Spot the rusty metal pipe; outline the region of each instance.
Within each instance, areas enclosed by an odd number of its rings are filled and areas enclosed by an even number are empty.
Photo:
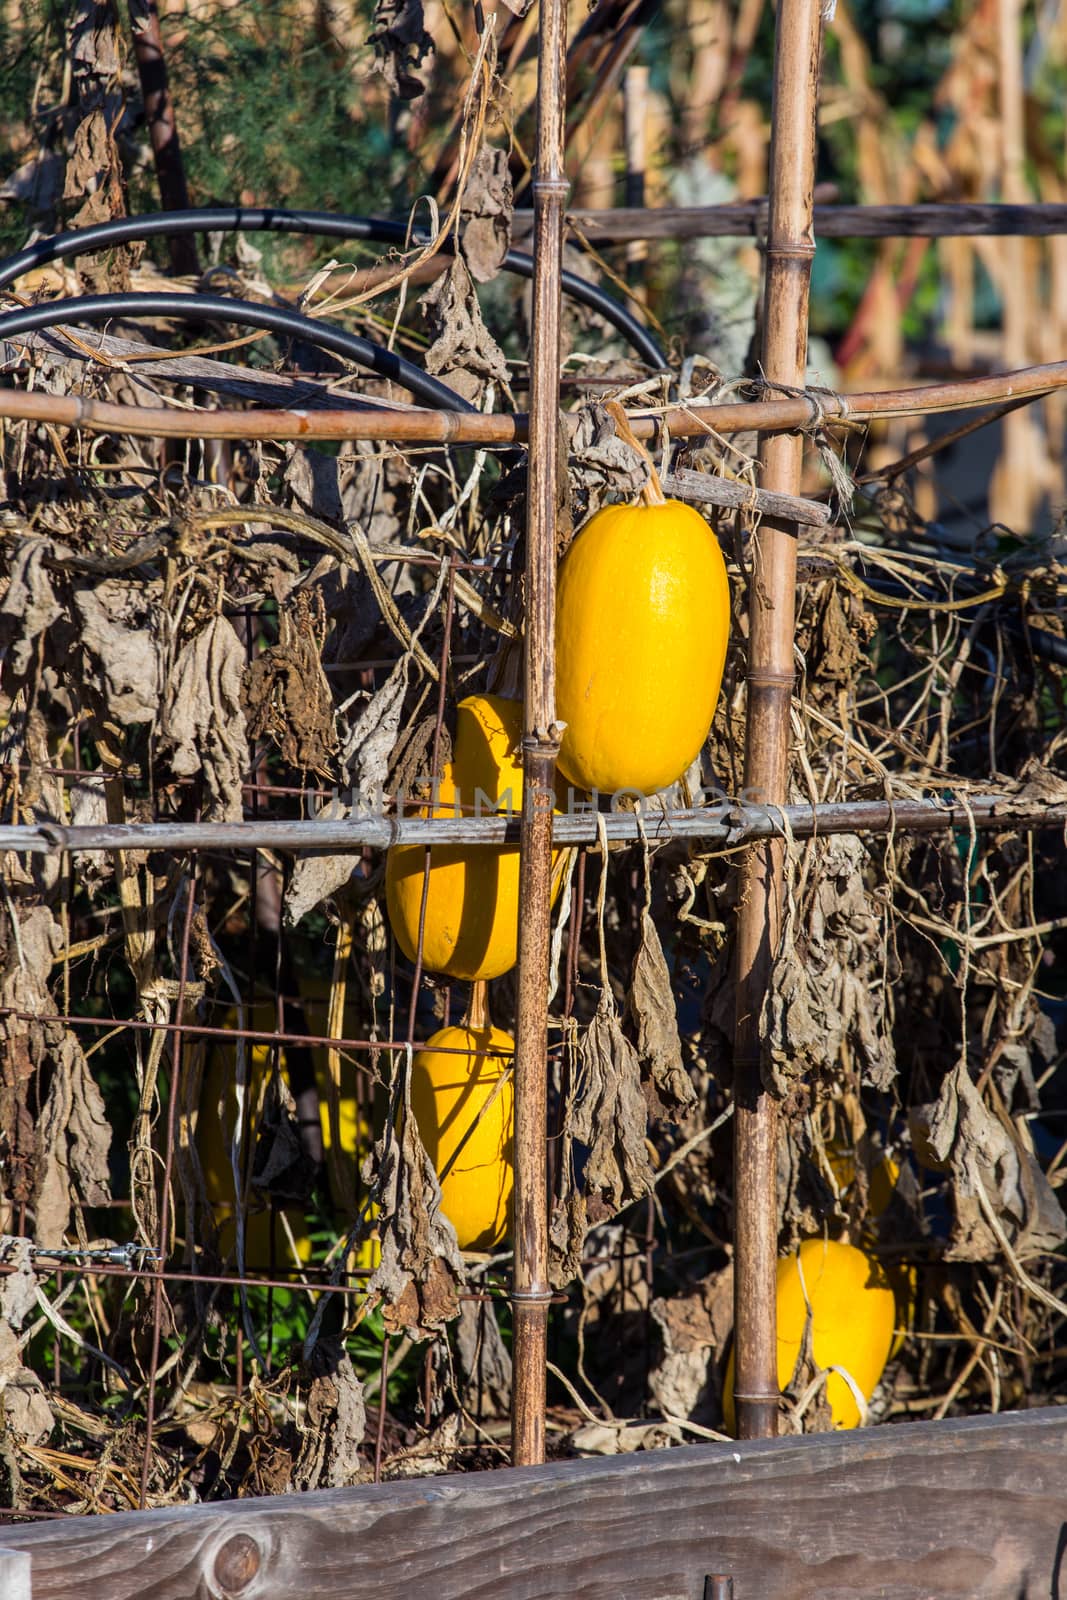
[[[519,923],[515,1085],[514,1322],[512,1421],[512,1460],[515,1465],[536,1464],[544,1460],[547,1323],[551,1293],[548,1282],[547,1173],[547,1035],[550,938],[553,786],[559,737],[555,721],[555,604],[559,407],[561,274],[564,215],[568,187],[564,174],[566,32],[564,0],[541,0],[539,37],[537,162],[533,190],[535,215],[529,448],[527,490],[524,686],[524,794],[520,841]]]

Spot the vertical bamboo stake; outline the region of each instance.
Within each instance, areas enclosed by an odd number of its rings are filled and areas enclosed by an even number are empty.
[[[783,855],[780,842],[755,846],[744,857],[737,943],[734,1152],[735,1164],[735,1286],[736,1408],[741,1438],[770,1437],[776,1432],[778,1396],[776,1345],[777,1171],[777,1106],[761,1087],[759,1021],[780,924]],[[812,215],[821,16],[819,0],[779,0],[776,30],[762,364],[768,382],[802,388],[806,369],[808,297],[813,240]],[[778,519],[764,519],[753,542],[744,797],[764,804],[786,800],[793,663],[797,525]],[[803,443],[799,433],[768,436],[760,448],[763,488],[795,494],[799,490]]]
[[[624,80],[624,135],[626,162],[624,203],[626,207],[644,207],[646,199],[647,137],[649,70],[644,64],[628,67]],[[648,298],[645,277],[648,250],[647,241],[633,240],[626,247],[627,280],[642,303]]]
[[[1000,201],[1025,205],[1030,198],[1025,172],[1025,105],[1021,0],[997,0],[998,88],[1001,134]],[[1005,418],[1002,424],[1002,450],[991,480],[990,516],[1022,532],[1028,528],[1043,487],[1040,482],[1040,444],[1032,417],[1021,410]],[[1028,327],[1032,298],[1027,285],[1027,240],[1020,236],[998,240],[1002,269],[1002,361],[1007,369],[1024,365],[1028,357]]]
[[[189,207],[189,195],[163,46],[157,0],[149,0],[142,6],[130,5],[135,54],[140,78],[146,119],[153,151],[162,205],[165,210],[183,210]],[[199,269],[196,247],[190,236],[177,235],[168,240],[172,271],[180,275],[198,275]]]
[[[525,586],[525,629],[524,796],[520,840],[518,975],[515,1079],[512,1460],[516,1466],[544,1461],[547,1321],[551,1295],[547,1275],[547,1031],[553,788],[560,733],[555,720],[555,603],[560,341],[560,280],[564,211],[568,188],[564,174],[565,48],[565,0],[541,0],[539,36],[537,157],[533,190],[535,216]]]

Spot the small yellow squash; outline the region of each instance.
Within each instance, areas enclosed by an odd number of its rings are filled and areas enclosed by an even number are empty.
[[[467,981],[489,980],[511,970],[517,959],[519,851],[517,846],[473,845],[434,845],[431,849],[423,944],[423,963],[427,970]],[[517,816],[522,812],[522,702],[480,694],[459,704],[453,761],[444,767],[433,816],[472,815],[479,806],[484,814],[498,808]],[[387,909],[394,934],[407,959],[415,961],[427,853],[421,845],[400,845],[388,850],[386,872]]]
[[[225,1259],[235,1252],[234,1184],[229,1145],[223,1135],[223,1115],[227,1130],[234,1127],[237,1110],[236,1079],[236,1049],[216,1040],[209,1056],[200,1095],[196,1142],[207,1197],[219,1236],[219,1250]],[[245,1259],[249,1271],[263,1273],[272,1266],[286,1269],[309,1261],[314,1252],[306,1215],[297,1205],[271,1212],[265,1198],[253,1191],[246,1214]],[[355,1069],[343,1061],[339,1112],[340,1146],[355,1183],[358,1165],[371,1143],[370,1129],[359,1108],[355,1088]],[[247,1044],[248,1117],[256,1117],[271,1071],[271,1047],[260,1039]],[[332,1148],[328,1112],[326,1051],[315,1045],[311,1050],[317,1084],[324,1151]],[[326,986],[311,984],[303,986],[302,1001],[307,1024],[314,1034],[326,1032]],[[274,1001],[259,1001],[247,1016],[247,1026],[261,1033],[274,1030],[278,1018]],[[371,1237],[360,1244],[357,1266],[372,1270],[381,1258],[378,1240]],[[283,1078],[289,1079],[284,1045],[279,1049],[279,1065]],[[238,1015],[233,1009],[226,1014],[223,1026],[235,1029]],[[332,1195],[334,1203],[343,1212],[344,1196]],[[356,1031],[354,1017],[349,1031]]]
[[[513,1186],[513,1091],[511,1078],[503,1079],[513,1061],[514,1041],[508,1033],[494,1027],[456,1026],[437,1031],[412,1059],[411,1104],[423,1143],[441,1180],[442,1209],[454,1226],[461,1249],[491,1250],[501,1243],[508,1229]]]
[[[800,1351],[809,1303],[812,1317],[812,1353],[817,1366],[824,1369],[834,1367],[846,1370],[865,1400],[869,1400],[882,1375],[890,1353],[896,1318],[894,1293],[877,1259],[847,1242],[808,1239],[790,1256],[779,1259],[777,1271],[777,1362],[779,1387],[784,1389],[791,1380]],[[828,1375],[825,1391],[836,1429],[849,1429],[860,1425],[860,1410],[849,1382],[836,1370]],[[737,1432],[734,1411],[734,1355],[731,1351],[725,1376],[723,1401],[724,1417],[729,1433]]]
[[[878,1219],[887,1211],[893,1199],[900,1172],[899,1165],[889,1153],[882,1153],[868,1171],[867,1213],[871,1218]],[[826,1147],[827,1160],[841,1194],[846,1193],[855,1181],[857,1169],[856,1153],[844,1141],[834,1141]]]
[[[565,726],[558,767],[570,784],[605,794],[627,789],[650,795],[677,781],[697,756],[710,728],[720,690],[730,625],[730,595],[724,559],[712,528],[694,508],[675,500],[638,506],[620,505],[603,508],[584,525],[564,554],[558,573],[556,653],[556,709]]]

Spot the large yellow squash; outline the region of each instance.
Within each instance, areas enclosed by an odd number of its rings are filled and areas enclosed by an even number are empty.
[[[519,854],[518,846],[470,845],[436,845],[432,846],[423,943],[424,968],[466,981],[489,980],[509,971],[517,960]],[[459,704],[453,761],[444,767],[433,816],[473,815],[479,806],[484,815],[498,808],[519,816],[522,806],[522,703],[495,696],[472,696]],[[388,850],[386,873],[387,909],[394,934],[407,959],[415,961],[426,855],[422,845],[400,845]]]
[[[682,502],[667,500],[660,504],[604,507],[583,526],[565,553],[558,572],[556,655],[556,709],[566,727],[557,764],[570,784],[607,793],[628,789],[650,795],[678,780],[698,754],[707,735],[719,695],[729,633],[730,599],[725,563],[717,539],[702,515]]]
[[[896,1319],[894,1293],[877,1259],[845,1242],[810,1239],[802,1242],[797,1253],[779,1260],[777,1271],[777,1360],[779,1388],[785,1389],[793,1376],[804,1332],[808,1301],[812,1312],[812,1352],[818,1368],[843,1367],[868,1401],[883,1374],[890,1352]],[[860,1424],[860,1408],[846,1379],[835,1371],[827,1379],[825,1392],[836,1429],[850,1429]],[[735,1356],[731,1350],[724,1382],[723,1408],[727,1431],[736,1432],[733,1397]]]
[[[422,1140],[441,1181],[443,1211],[453,1224],[461,1249],[492,1250],[502,1241],[508,1229],[513,1185],[513,1091],[511,1079],[501,1080],[513,1062],[514,1042],[509,1034],[497,1028],[457,1026],[438,1031],[412,1059],[411,1103]]]

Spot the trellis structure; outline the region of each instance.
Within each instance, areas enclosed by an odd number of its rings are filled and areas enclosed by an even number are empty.
[[[1036,398],[1067,382],[1067,364],[923,391],[845,397],[804,391],[807,279],[812,252],[814,125],[821,23],[817,0],[779,0],[763,366],[767,387],[786,396],[735,404],[670,406],[630,419],[637,435],[763,432],[763,495],[759,554],[761,588],[750,637],[746,804],[607,818],[607,838],[698,837],[748,845],[739,947],[735,1140],[739,1432],[745,1439],[773,1435],[778,1399],[774,1331],[775,1127],[773,1104],[759,1086],[758,1019],[778,929],[783,837],[838,832],[923,832],[965,827],[1034,829],[1065,821],[1067,805],[1010,794],[801,807],[786,805],[797,524],[808,516],[799,486],[804,427],[814,422]],[[521,819],[427,820],[374,816],[333,823],[19,825],[0,828],[0,851],[45,855],[67,851],[379,848],[390,844],[519,840],[521,855],[519,986],[516,1061],[513,1463],[543,1462],[548,1281],[545,1164],[551,845],[597,838],[593,817],[552,817],[557,729],[553,681],[559,406],[559,292],[566,189],[563,173],[564,14],[561,0],[541,0],[538,165],[534,186],[534,328],[530,417],[389,411],[222,412],[193,416],[43,395],[0,394],[0,415],[85,428],[188,438],[353,439],[529,446],[526,549],[524,807]],[[554,1469],[506,1489],[477,1485],[462,1502],[475,1539],[499,1507],[524,1494],[613,1495],[632,1492],[642,1473],[672,1511],[679,1473],[702,1476],[733,1460],[746,1473],[786,1457],[731,1454],[711,1446],[678,1460],[606,1469]],[[303,1580],[314,1561],[278,1557],[258,1515],[214,1508],[196,1523],[194,1571],[213,1594],[274,1593]],[[97,1533],[76,1529],[0,1535],[0,1581],[14,1600],[72,1594],[64,1568],[81,1544],[103,1562]],[[790,1446],[789,1464],[804,1480],[818,1463],[859,1483],[868,1467],[884,1496],[890,1466],[949,1437],[936,1432],[902,1440],[805,1441]],[[968,1424],[962,1434],[984,1460],[1010,1445],[1044,1450],[1042,1494],[1062,1494],[1058,1421],[1036,1416],[1031,1424]],[[993,1550],[984,1570],[942,1593],[994,1594],[1023,1570]],[[182,1019],[193,898],[188,896],[176,1023],[164,1025],[177,1039],[210,1033]],[[783,1595],[818,1592],[776,1576],[767,1551],[745,1574]],[[770,1467],[778,1547],[796,1535],[778,1511],[797,1486]],[[583,1594],[613,1594],[621,1576],[606,1551]],[[433,1495],[420,1488],[387,1503],[412,1515],[413,1541]],[[1010,225],[1061,227],[1063,208],[1046,208]],[[641,1569],[639,1594],[664,1593],[652,1559]],[[373,1501],[357,1500],[351,1537],[374,1521]],[[1042,1544],[1035,1584],[1062,1558],[1062,1544],[1049,1555]],[[156,1284],[156,1364],[163,1270],[135,1270]],[[127,1536],[145,1558],[153,1535],[140,1522]],[[339,1596],[359,1593],[332,1569],[322,1580]],[[156,1591],[141,1581],[140,1593],[174,1594],[181,1560]],[[1047,1541],[1050,1513],[1042,1500],[1031,1536]],[[691,1593],[696,1570],[688,1553],[676,1592]],[[181,1548],[187,1526],[178,1514],[164,1536]],[[842,1559],[857,1547],[855,1525],[834,1546]],[[710,1559],[698,1563],[709,1583],[727,1581]],[[642,224],[623,218],[612,237],[634,237]],[[969,222],[991,232],[998,220],[984,209]],[[470,1572],[464,1568],[456,1585],[440,1593],[471,1592]],[[515,1581],[493,1592],[550,1593]],[[932,1534],[915,1559],[945,1551]],[[738,1512],[714,1497],[708,1516]],[[983,1514],[983,1530],[994,1541],[1004,1533]],[[449,568],[449,618],[459,564]],[[894,215],[876,226],[905,228],[908,220]],[[849,1594],[870,1593],[861,1580],[849,1579]],[[831,1512],[840,1511],[840,1485],[834,1479]],[[441,671],[437,724],[440,733],[445,675]],[[972,1495],[970,1479],[958,1487],[961,1505]],[[321,1041],[346,1043],[332,1025]],[[411,1049],[408,1044],[374,1042],[375,1049]],[[19,1551],[33,1554],[31,1583]],[[741,1571],[743,1559],[734,1551],[727,1572]],[[372,1575],[378,1593],[389,1592],[377,1568]],[[173,1106],[166,1163],[173,1154]]]

